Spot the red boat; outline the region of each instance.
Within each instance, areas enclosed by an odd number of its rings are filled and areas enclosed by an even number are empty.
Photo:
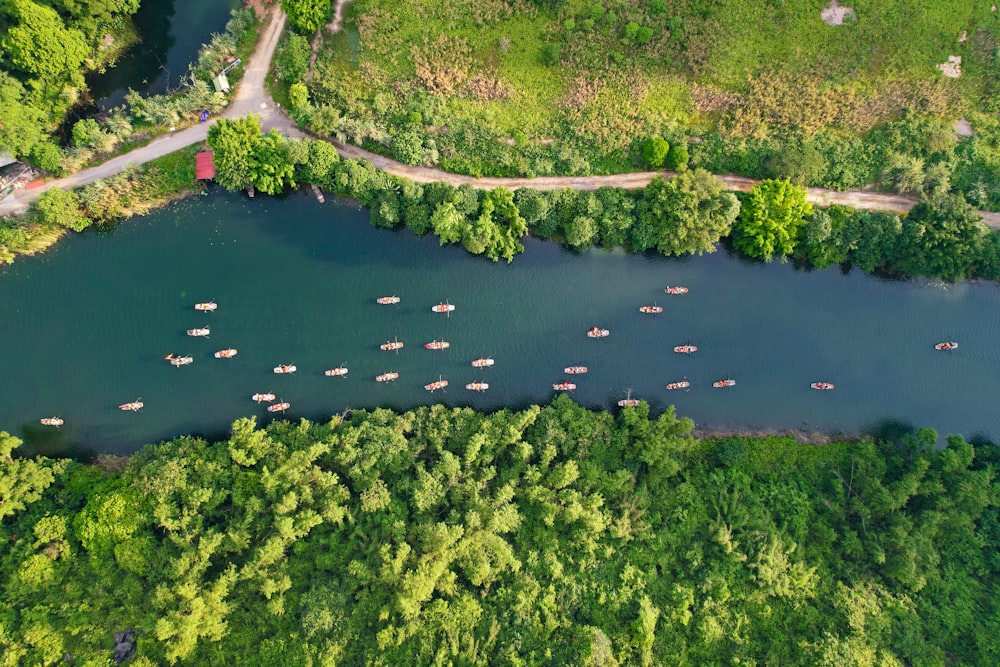
[[[585,374],[588,372],[588,368],[585,366],[572,366],[564,368],[564,373],[569,374]]]
[[[381,350],[390,351],[400,350],[404,346],[403,342],[396,340],[381,344],[380,347]]]
[[[385,382],[392,381],[398,379],[399,375],[397,372],[389,372],[378,375],[374,378],[378,382]]]
[[[596,326],[587,332],[587,336],[593,338],[600,338],[609,336],[610,332],[608,329],[601,329]]]
[[[217,304],[214,302],[206,302],[202,303],[196,303],[193,308],[198,311],[211,312],[217,310]]]
[[[392,296],[388,296],[378,297],[376,300],[378,304],[389,305],[397,304],[400,302],[400,298],[394,295]]]
[[[638,309],[641,313],[652,314],[659,314],[663,312],[663,308],[658,306],[642,306]]]
[[[815,382],[810,384],[810,387],[815,390],[833,390],[835,386],[834,384],[826,382]]]
[[[665,289],[665,293],[675,295],[680,295],[688,293],[688,288],[681,286],[667,286]]]
[[[324,374],[329,377],[342,377],[348,374],[348,367],[337,367],[339,368],[330,369],[325,371]]]
[[[687,345],[675,346],[672,350],[676,353],[683,354],[691,354],[697,351],[698,347],[693,345],[689,345],[685,344]]]
[[[469,390],[480,392],[488,390],[489,386],[486,382],[474,382],[465,385],[465,388]]]
[[[455,306],[446,302],[445,302],[432,306],[432,311],[438,313],[449,313],[455,311]]]
[[[438,389],[442,389],[448,386],[448,381],[441,379],[439,375],[439,380],[431,383],[424,386],[425,390],[432,392]]]
[[[686,381],[680,381],[678,382],[673,382],[666,385],[666,389],[671,390],[686,389],[690,387],[690,382]]]
[[[296,372],[297,368],[295,365],[282,364],[278,366],[274,367],[273,372],[277,374],[285,374],[292,373]]]
[[[576,385],[572,383],[568,382],[563,382],[561,383],[553,384],[552,386],[554,391],[571,391],[576,389]]]
[[[272,413],[279,412],[283,412],[290,408],[290,403],[286,402],[282,402],[271,405],[267,407],[267,411]]]
[[[220,350],[214,353],[214,357],[217,358],[226,359],[235,357],[238,353],[238,350],[234,348],[230,348],[228,349]]]
[[[135,401],[124,404],[118,406],[120,410],[127,411],[131,411],[136,412],[141,411],[144,405],[140,398]]]
[[[946,351],[950,351],[954,350],[958,348],[958,342],[942,342],[934,345],[934,350]]]
[[[480,358],[471,362],[471,365],[476,368],[480,368],[491,367],[494,365],[494,359],[490,358]]]
[[[179,357],[175,356],[171,353],[166,356],[164,360],[168,360],[170,364],[176,367],[187,365],[193,363],[193,358],[190,356],[185,356]]]
[[[256,393],[252,395],[252,399],[258,403],[265,402],[270,402],[275,400],[275,393]]]
[[[50,418],[44,418],[40,419],[40,424],[48,426],[58,427],[64,424],[64,420],[55,416]]]
[[[187,330],[186,333],[188,336],[199,337],[208,337],[210,333],[210,327],[205,327],[203,328],[196,328]]]
[[[719,380],[712,383],[712,386],[716,388],[724,388],[731,387],[735,386],[736,382],[735,380],[726,378],[728,379]]]
[[[424,345],[425,349],[437,350],[441,350],[446,349],[450,347],[450,343],[446,341],[438,341],[436,340],[431,342]]]

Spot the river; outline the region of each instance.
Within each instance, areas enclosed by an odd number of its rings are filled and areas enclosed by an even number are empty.
[[[489,410],[549,401],[566,365],[588,365],[590,373],[576,377],[575,399],[585,405],[609,409],[627,395],[648,401],[656,412],[671,404],[702,427],[812,430],[853,434],[897,423],[989,438],[1000,438],[1000,344],[1000,285],[888,281],[835,269],[807,272],[779,262],[767,265],[717,254],[679,259],[597,250],[577,255],[551,242],[526,239],[526,251],[509,265],[471,256],[458,246],[440,247],[436,238],[371,228],[366,211],[298,193],[282,198],[248,198],[216,189],[144,217],[67,238],[44,255],[20,260],[0,273],[0,363],[5,380],[0,388],[0,427],[28,441],[31,450],[55,455],[83,451],[128,453],[145,443],[188,433],[218,436],[239,416],[271,417],[249,399],[254,392],[272,392],[292,405],[287,417],[324,420],[349,408],[405,408],[437,402]],[[169,353],[194,356],[192,365],[175,369],[163,359]],[[422,387],[440,376],[450,381],[446,392],[427,393]],[[121,412],[116,406],[141,397],[146,407],[141,413]],[[377,345],[397,337],[406,344],[399,354],[381,351]],[[590,340],[584,333],[595,325],[611,329],[608,339]],[[495,358],[495,367],[477,371],[469,363],[481,355]],[[430,306],[446,300],[457,307],[450,316],[434,314]],[[40,426],[38,420],[53,415],[67,421],[60,430]],[[666,391],[664,384],[687,377],[691,391]],[[215,313],[195,312],[193,303],[212,300],[220,305]],[[212,352],[233,346],[240,352],[233,360],[214,359]],[[961,342],[954,353],[932,350],[940,339]],[[210,326],[210,339],[186,337],[185,329]],[[402,299],[398,306],[377,306],[375,297],[396,294]],[[391,370],[401,375],[393,384],[375,383],[374,376]],[[284,363],[298,365],[295,375],[274,375],[272,367]],[[451,349],[429,352],[423,343],[446,338]],[[689,358],[671,351],[685,342],[701,348]],[[640,315],[639,305],[663,305],[663,315]],[[735,389],[712,389],[712,380],[735,378]],[[686,285],[686,296],[665,295],[665,285]],[[475,380],[491,386],[481,395],[463,388]],[[811,391],[813,381],[834,382],[835,391]],[[347,377],[325,377],[323,370],[344,365]]]

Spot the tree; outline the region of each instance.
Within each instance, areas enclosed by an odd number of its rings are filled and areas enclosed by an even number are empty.
[[[80,232],[91,224],[91,220],[85,216],[81,207],[79,197],[76,193],[64,190],[58,187],[52,187],[40,195],[36,204],[41,220],[45,224],[64,227]]]
[[[961,194],[949,194],[922,201],[915,206],[903,221],[902,237],[900,241],[901,250],[898,269],[907,274],[940,277],[950,280],[958,280],[970,275],[983,243],[985,230],[979,223],[982,219]]]
[[[300,168],[302,180],[319,185],[328,185],[331,181],[333,169],[340,160],[339,154],[332,145],[324,141],[313,140],[309,142],[309,156],[307,160]]]
[[[687,148],[680,144],[675,144],[670,146],[666,159],[666,165],[668,169],[679,172],[686,170],[689,162],[689,153]]]
[[[289,22],[296,31],[305,35],[310,35],[316,32],[325,21],[329,15],[331,7],[330,0],[281,0],[281,5],[288,17]]]
[[[393,156],[399,161],[409,165],[416,165],[424,162],[426,155],[423,146],[423,138],[417,130],[411,127],[403,130],[396,134],[392,139],[390,146]]]
[[[677,256],[690,253],[714,252],[716,244],[721,237],[728,235],[740,209],[739,201],[733,194],[726,192],[723,182],[702,168],[680,174],[669,180],[657,176],[645,189],[639,211],[639,222],[647,231],[657,250],[663,254]]]
[[[668,155],[670,148],[669,143],[665,140],[658,136],[649,138],[643,145],[642,150],[642,157],[644,162],[649,166],[653,168],[658,168],[662,166]]]
[[[258,139],[251,154],[249,163],[252,185],[263,193],[273,195],[280,194],[286,187],[294,184],[294,166],[289,155],[287,139],[275,130],[272,130]]]
[[[34,146],[43,139],[43,131],[45,124],[45,113],[28,103],[26,92],[20,82],[5,72],[0,71],[0,151],[7,152],[16,157],[26,157]]]
[[[44,459],[16,459],[11,456],[12,451],[21,445],[21,441],[4,431],[0,431],[0,520],[25,509],[26,506],[40,499],[43,493],[66,468],[66,461],[54,463]]]
[[[431,217],[431,225],[435,233],[439,238],[441,244],[462,242],[467,224],[464,216],[456,210],[455,205],[448,200],[437,207]]]
[[[261,130],[258,115],[249,115],[245,117],[232,119],[220,118],[208,131],[208,142],[214,153],[214,161],[216,168],[215,180],[224,187],[230,190],[243,190],[253,185],[253,176],[251,166],[252,156],[261,138]]]
[[[277,51],[274,60],[275,68],[278,76],[288,84],[301,82],[308,70],[308,65],[311,51],[308,39],[304,36],[293,33],[287,33],[282,47]]]
[[[792,185],[790,181],[764,180],[749,192],[740,212],[734,230],[734,246],[749,256],[770,261],[776,256],[783,257],[793,252],[801,229],[805,224],[805,217],[812,213],[812,206],[806,201],[806,191],[802,188]]]
[[[41,5],[29,0],[9,0],[7,4],[9,13],[16,19],[16,24],[10,28],[0,41],[0,45],[7,51],[10,61],[16,68],[38,77],[41,88],[52,86],[66,77],[68,73],[76,73],[88,52],[85,36],[76,29],[67,29],[58,13],[49,6]]]

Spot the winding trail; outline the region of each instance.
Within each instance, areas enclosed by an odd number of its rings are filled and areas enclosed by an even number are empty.
[[[364,158],[382,171],[420,183],[446,182],[454,186],[468,184],[478,189],[533,187],[542,190],[570,188],[588,192],[606,186],[641,190],[656,176],[672,177],[674,172],[638,172],[623,174],[587,176],[552,176],[528,178],[506,177],[476,177],[449,173],[436,168],[410,166],[352,145],[331,141],[341,156],[347,158]],[[254,51],[248,60],[245,72],[233,101],[221,116],[227,118],[242,117],[249,113],[259,114],[263,130],[275,129],[291,137],[307,137],[284,113],[277,109],[264,84],[272,57],[286,20],[285,14],[276,5]],[[32,201],[50,187],[74,188],[114,175],[131,165],[144,163],[206,139],[210,123],[201,123],[155,139],[147,145],[99,165],[28,191],[23,191],[0,201],[0,215],[7,216],[24,212]],[[807,198],[812,203],[820,205],[842,204],[853,208],[906,213],[919,201],[910,197],[860,190],[836,191],[819,188],[807,188]],[[731,175],[717,175],[731,191],[747,191],[760,181]],[[1000,213],[980,211],[984,224],[1000,230]],[[342,19],[342,7],[350,0],[338,0],[333,21],[325,28],[339,30]]]

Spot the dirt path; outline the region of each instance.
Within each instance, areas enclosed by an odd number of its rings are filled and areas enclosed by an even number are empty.
[[[606,186],[630,189],[642,189],[657,175],[672,176],[673,172],[645,172],[600,176],[562,176],[526,178],[480,178],[449,173],[436,168],[409,166],[351,145],[331,141],[342,157],[367,159],[376,167],[389,173],[421,183],[443,181],[455,186],[467,184],[479,189],[532,187],[543,190],[571,188],[588,192]],[[264,85],[271,60],[285,22],[285,14],[275,7],[254,52],[247,62],[245,73],[233,102],[222,115],[227,118],[240,117],[250,113],[259,114],[263,130],[277,129],[290,136],[304,136],[291,120],[275,106]],[[144,163],[205,139],[210,124],[202,123],[156,139],[149,144],[97,166],[0,201],[0,216],[21,213],[41,192],[50,187],[74,188],[113,175],[130,165]],[[883,210],[903,213],[910,210],[917,202],[915,198],[857,190],[839,192],[818,188],[808,188],[809,202],[821,205],[841,204],[860,209]],[[747,191],[759,182],[752,179],[722,174],[720,178],[730,190]],[[984,223],[991,227],[1000,229],[1000,213],[980,212]],[[343,5],[350,0],[338,0],[333,21],[328,25],[340,29]]]
[[[311,43],[311,53],[305,78],[306,83],[311,81],[322,35],[324,29],[333,34],[337,33],[341,28],[343,20],[343,8],[351,0],[337,0],[334,9],[334,13],[331,22],[325,25],[322,29],[318,30]]]

